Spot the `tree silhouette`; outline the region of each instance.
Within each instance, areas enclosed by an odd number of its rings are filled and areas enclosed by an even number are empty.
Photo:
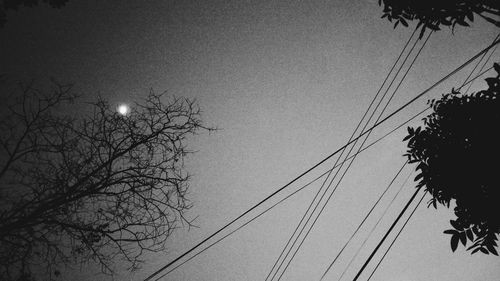
[[[11,96],[5,110],[0,110],[0,208],[0,280],[31,280],[33,273],[42,270],[47,274],[43,281],[59,275],[60,266],[90,261],[97,262],[104,273],[112,274],[114,263],[120,259],[126,261],[133,270],[140,264],[142,254],[147,251],[154,252],[164,250],[166,239],[179,224],[191,223],[184,216],[190,205],[185,197],[188,186],[189,176],[184,169],[183,159],[189,153],[184,140],[201,129],[213,130],[202,125],[199,110],[193,100],[170,98],[151,92],[143,102],[136,104],[126,116],[120,114],[102,98],[75,111],[75,107],[70,104],[78,99],[69,86],[54,84],[53,92],[48,94],[35,88],[32,84],[21,84]],[[81,115],[77,117],[62,113],[68,112],[68,108]],[[10,87],[4,87],[4,96]],[[9,84],[3,79],[3,86]]]
[[[382,18],[387,18],[390,22],[394,22],[394,28],[400,23],[408,28],[408,21],[417,20],[418,22],[417,28],[421,27],[420,37],[421,39],[426,29],[439,30],[441,25],[448,26],[454,28],[456,25],[469,26],[468,22],[473,22],[475,14],[500,28],[500,21],[496,19],[500,14],[500,1],[496,0],[442,0],[438,1],[434,0],[422,0],[418,1],[406,0],[379,0],[379,5],[383,4],[384,8]]]
[[[500,232],[500,180],[497,173],[499,168],[500,150],[498,135],[498,130],[500,123],[500,104],[499,100],[500,82],[500,66],[495,62],[494,67],[498,76],[485,79],[489,89],[470,94],[462,94],[454,90],[450,93],[444,94],[441,99],[429,101],[433,112],[424,119],[424,127],[408,128],[408,134],[404,140],[408,140],[408,150],[406,155],[411,163],[418,163],[416,168],[419,172],[415,179],[418,187],[424,186],[432,196],[430,204],[437,208],[437,203],[450,207],[450,201],[455,200],[456,207],[453,209],[457,218],[450,221],[453,228],[444,232],[451,235],[451,247],[454,252],[460,241],[465,247],[468,239],[474,243],[468,249],[475,253],[480,251],[486,254],[491,253],[497,255],[497,236]]]
[[[7,21],[6,16],[6,12],[9,10],[18,10],[20,6],[30,7],[37,6],[39,2],[39,0],[3,0],[1,4],[0,5],[0,27],[3,27]],[[52,7],[55,8],[60,8],[64,6],[69,0],[42,0],[42,2],[46,3]]]

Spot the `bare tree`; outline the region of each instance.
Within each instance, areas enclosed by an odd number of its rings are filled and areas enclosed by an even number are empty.
[[[78,110],[80,117],[62,113],[75,108],[78,97],[72,93],[71,87],[54,83],[52,92],[48,94],[36,89],[32,84],[21,84],[0,113],[0,280],[31,280],[33,273],[41,270],[51,278],[58,275],[60,266],[89,261],[97,262],[105,273],[113,274],[114,261],[122,259],[127,261],[131,269],[137,268],[145,251],[155,252],[164,250],[166,239],[178,225],[191,222],[183,216],[190,205],[185,197],[188,186],[189,176],[183,167],[183,158],[191,152],[186,149],[186,138],[202,130],[214,130],[203,125],[200,119],[200,111],[194,101],[158,95],[151,91],[145,100],[136,104],[128,114],[122,116],[103,98]]]

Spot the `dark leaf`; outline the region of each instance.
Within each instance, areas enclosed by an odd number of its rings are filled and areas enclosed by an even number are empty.
[[[470,253],[473,254],[479,251],[481,248],[477,248],[475,249]]]
[[[470,9],[467,14],[467,17],[472,23],[474,19],[473,13]]]
[[[457,249],[459,240],[459,237],[458,232],[457,234],[452,236],[451,239],[451,248],[453,252]]]
[[[497,256],[498,256],[498,252],[497,251],[493,246],[488,244],[487,247],[487,248],[489,251],[491,253]]]
[[[482,247],[478,249],[483,253],[488,255],[489,254],[488,250]]]
[[[458,223],[456,221],[452,220],[450,220],[450,224],[456,229],[459,230],[462,228],[460,228]]]
[[[424,26],[422,26],[419,36],[419,39],[422,39],[426,29],[426,28],[425,24]],[[419,24],[421,23],[423,22],[419,22]]]
[[[462,231],[459,235],[460,241],[463,245],[464,246],[466,246],[467,239],[465,231],[463,233]]]
[[[499,73],[500,75],[500,65],[498,63],[494,63],[493,68],[494,66],[494,68],[498,75]]]
[[[467,229],[466,232],[467,237],[470,241],[474,241],[474,237],[473,233],[471,229]]]
[[[467,251],[472,249],[473,248],[474,248],[478,245],[475,244],[471,245],[471,246],[467,248]]]
[[[473,233],[477,236],[479,235],[479,230],[477,226],[476,226],[472,228]]]
[[[451,230],[446,230],[442,233],[448,234],[455,235],[459,232],[458,231],[450,229]]]
[[[496,87],[495,86],[497,82],[498,84],[498,80],[495,78],[486,78],[485,80],[490,88]]]
[[[404,26],[407,27],[408,27],[408,23],[402,18],[399,18],[399,19]]]
[[[419,170],[419,169],[423,171],[424,167],[426,167],[426,164],[424,162],[420,162],[422,163],[419,163],[415,169],[415,170]]]
[[[422,178],[423,177],[423,173],[421,173],[417,175],[414,179],[415,182]]]
[[[435,25],[428,25],[427,27],[434,31],[439,31],[440,30],[439,26]]]

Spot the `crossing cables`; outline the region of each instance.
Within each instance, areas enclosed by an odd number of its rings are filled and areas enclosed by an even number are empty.
[[[312,229],[331,198],[339,186],[342,180],[351,166],[355,158],[355,156],[349,163],[347,167],[342,174],[340,178],[322,206],[309,227],[298,246],[287,263],[284,269],[278,278],[279,281],[289,266]],[[405,63],[410,56],[418,41],[417,39],[410,51],[407,55],[387,88],[368,119],[361,131],[363,133],[380,106],[402,68],[404,67]],[[395,89],[382,110],[379,114],[375,122],[376,124],[380,119],[384,112],[411,68],[415,62],[430,37],[431,33],[429,34],[412,61]],[[300,235],[303,231],[319,205],[336,178],[340,169],[340,167],[331,180],[323,194],[317,203],[302,229],[296,238],[282,262],[281,261],[280,268],[283,263],[295,244],[298,240]],[[371,131],[366,134],[366,136],[357,151],[361,150],[371,133]],[[354,148],[357,142],[356,140],[348,152],[346,157],[348,157]],[[383,84],[379,90],[383,88]]]
[[[301,219],[283,248],[268,274],[266,277],[265,281],[269,280],[273,280],[293,248],[322,200],[327,193],[331,183],[327,187],[324,191],[323,189],[330,176],[333,169],[332,169],[315,195]],[[387,74],[385,78],[362,117],[361,119],[352,133],[347,143],[350,143],[359,129],[382,90],[400,60],[406,49],[416,33],[416,29],[415,29],[405,44],[399,55]],[[404,60],[390,84],[391,85],[412,51],[416,45],[417,41],[416,41]],[[336,166],[344,153],[345,149],[349,146],[345,146],[338,157],[333,166]],[[345,161],[343,161],[337,171],[334,175],[332,181],[336,178]],[[373,116],[373,113],[365,124],[361,131],[361,133],[365,130],[367,125]],[[355,140],[346,157],[348,157],[353,148],[356,144],[358,140]],[[323,194],[319,198],[317,203],[315,204],[316,200],[321,193]],[[380,101],[379,103],[373,112],[374,113],[380,104]],[[306,218],[311,210],[311,212],[308,218]],[[386,93],[385,92],[381,100],[382,100]],[[302,223],[306,220],[303,226]],[[298,233],[299,227],[301,229]],[[310,209],[315,205],[313,209]],[[294,240],[292,244],[290,243]]]
[[[341,147],[295,178],[256,204],[207,237],[197,244],[151,274],[143,280],[146,281],[151,280],[162,272],[171,267],[180,260],[185,257],[230,226],[255,209],[272,198],[302,177],[328,160],[339,153],[343,149],[347,147],[360,138],[381,125],[383,123],[406,108],[415,101],[420,98],[468,65],[480,56],[495,46],[500,43],[500,40],[497,40],[479,52],[468,60],[422,92],[376,123],[360,135]]]

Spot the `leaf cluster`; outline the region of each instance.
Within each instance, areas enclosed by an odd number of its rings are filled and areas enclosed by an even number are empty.
[[[455,200],[456,206],[453,211],[458,218],[450,222],[454,229],[444,232],[452,235],[451,243],[452,249],[456,250],[459,240],[465,247],[467,239],[475,243],[469,248],[474,253],[478,251],[496,254],[496,236],[500,231],[500,181],[498,177],[500,150],[498,129],[500,124],[500,103],[498,98],[500,90],[500,66],[495,62],[494,66],[498,76],[485,79],[489,89],[470,94],[463,94],[454,90],[450,93],[444,94],[440,99],[429,101],[433,112],[424,119],[424,126],[416,128],[408,127],[408,135],[403,139],[409,143],[406,155],[411,163],[417,163],[416,169],[418,173],[415,179],[419,188],[423,186],[433,196],[429,204],[435,207],[439,204],[449,207],[451,201]]]
[[[500,2],[495,0],[447,0],[439,1],[425,0],[421,1],[401,0],[379,0],[379,5],[384,6],[382,18],[387,18],[390,22],[394,22],[394,29],[400,23],[408,28],[408,21],[418,20],[417,29],[421,27],[420,34],[421,39],[426,29],[436,31],[441,29],[440,26],[447,26],[453,29],[457,24],[461,26],[467,26],[474,21],[474,14],[478,15],[494,25],[500,27],[500,21],[494,19],[500,15]]]

